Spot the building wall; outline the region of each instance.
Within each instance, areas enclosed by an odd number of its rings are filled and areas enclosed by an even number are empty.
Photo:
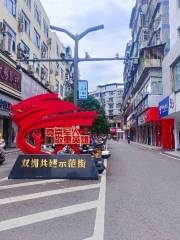
[[[16,6],[16,15],[14,16],[10,13],[6,5],[9,0],[2,0],[0,3],[0,22],[4,23],[12,29],[16,36],[16,42],[15,51],[11,51],[11,58],[15,61],[18,57],[23,58],[22,54],[24,46],[23,43],[30,49],[29,59],[38,58],[55,58],[60,57],[61,52],[65,53],[65,49],[63,45],[60,41],[57,35],[50,30],[50,20],[47,15],[40,1],[38,0],[30,0],[31,4],[30,8],[27,4],[28,0],[18,0]],[[29,62],[29,64],[21,63],[22,67],[28,70],[34,76],[47,86],[53,91],[57,91],[58,89],[56,82],[60,81],[62,86],[65,80],[65,73],[66,69],[65,64],[59,62],[59,69],[62,69],[63,73],[58,75],[56,69],[57,68],[56,63],[51,63],[45,62],[41,63],[33,62],[35,63]],[[34,30],[36,30],[40,37],[40,45],[41,46],[37,47],[34,42]],[[29,31],[25,32],[25,23],[23,19],[27,18],[30,23],[30,27]],[[40,25],[35,17],[35,5],[40,13]],[[0,41],[3,39],[7,39],[7,33],[0,33]],[[43,46],[45,46],[46,51],[45,52]],[[43,27],[45,22],[46,28]],[[64,97],[62,93],[62,97]]]
[[[120,127],[120,116],[122,103],[122,99],[123,89],[124,85],[122,84],[114,83],[116,84],[109,84],[98,86],[96,91],[90,93],[90,95],[97,99],[104,108],[106,115],[109,120],[110,124],[114,127]]]

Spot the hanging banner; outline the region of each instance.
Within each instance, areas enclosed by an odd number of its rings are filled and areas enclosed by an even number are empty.
[[[86,80],[79,80],[78,83],[78,90],[79,96],[77,97],[81,100],[87,99],[88,97],[88,81]]]

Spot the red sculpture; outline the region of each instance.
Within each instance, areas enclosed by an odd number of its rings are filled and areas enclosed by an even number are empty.
[[[11,118],[19,128],[18,134],[16,139],[17,145],[23,153],[28,154],[47,154],[47,152],[41,150],[41,144],[45,142],[43,131],[44,129],[63,128],[70,128],[78,126],[84,127],[91,126],[93,122],[96,117],[96,111],[79,111],[80,109],[72,103],[60,100],[57,94],[43,94],[24,100],[17,104],[12,106]],[[56,147],[55,152],[63,147],[63,144],[57,144]],[[74,150],[78,151],[77,150],[77,146],[73,146]],[[79,129],[79,132],[83,133],[83,129]],[[85,137],[81,139],[85,139]]]

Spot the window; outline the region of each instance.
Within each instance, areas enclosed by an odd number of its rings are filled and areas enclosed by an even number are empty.
[[[115,104],[109,104],[109,108],[112,109],[114,105]]]
[[[154,95],[161,95],[162,93],[162,81],[152,81],[151,84],[151,94]]]
[[[26,4],[29,8],[30,10],[31,8],[31,0],[24,0]]]
[[[15,18],[16,16],[16,0],[5,0],[5,3],[6,7],[12,16],[13,15]]]
[[[41,69],[41,80],[49,81],[48,80],[48,70],[44,65]]]
[[[109,102],[113,102],[113,98],[109,98]]]
[[[35,2],[34,7],[34,16],[37,21],[39,25],[40,27],[41,25],[41,14],[40,10]]]
[[[109,110],[109,115],[112,116],[113,114],[113,110]]]
[[[59,46],[60,45],[56,44],[56,51],[58,58],[60,55],[60,51]]]
[[[35,72],[39,77],[40,71],[40,63],[35,61],[33,63],[34,70],[35,68]],[[35,55],[33,55],[33,59],[37,59],[37,56]]]
[[[177,7],[180,8],[180,0],[177,0]]]
[[[64,78],[64,72],[62,68],[61,69],[61,77],[62,81]]]
[[[34,43],[37,48],[40,48],[40,36],[36,30],[34,28]]]
[[[48,58],[48,49],[47,45],[43,42],[41,48],[41,57],[44,58]]]
[[[30,21],[23,11],[22,11],[21,15],[22,14],[23,31],[24,32],[26,32],[30,37]]]
[[[180,25],[177,30],[178,32],[178,37],[180,37]]]
[[[176,91],[180,90],[180,59],[173,67],[172,69],[173,73],[174,86],[174,90]]]
[[[28,59],[30,54],[30,49],[22,40],[20,46],[21,46],[20,50],[22,54],[23,59]]]
[[[112,92],[111,90],[109,93],[110,96],[113,96],[114,94],[113,90]]]
[[[4,50],[6,50],[10,52],[16,52],[16,35],[14,31],[6,24],[7,31],[4,35],[3,33],[3,46]]]
[[[49,27],[45,20],[46,19],[43,19],[43,23],[44,33],[48,39],[49,33]]]

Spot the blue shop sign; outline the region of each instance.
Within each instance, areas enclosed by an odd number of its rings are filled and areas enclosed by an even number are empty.
[[[160,102],[159,103],[159,107],[160,117],[164,117],[168,115],[169,113],[169,96],[165,98]]]

